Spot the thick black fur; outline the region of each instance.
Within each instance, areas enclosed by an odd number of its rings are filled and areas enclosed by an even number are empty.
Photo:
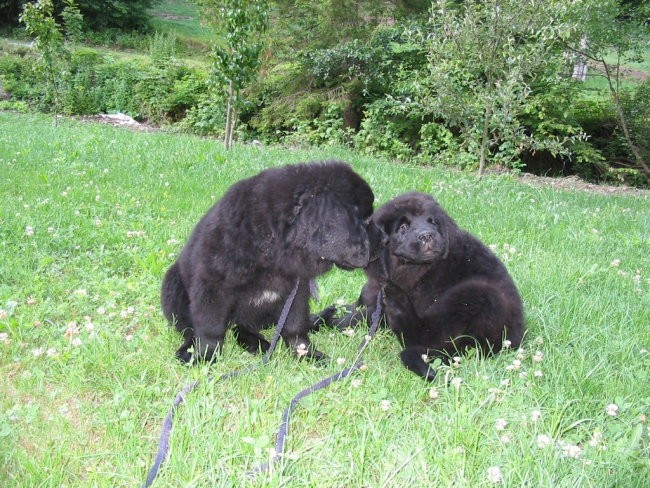
[[[514,347],[518,347],[525,331],[523,308],[517,288],[504,266],[490,249],[470,234],[460,229],[457,225],[430,195],[413,191],[399,196],[381,207],[374,213],[373,220],[389,237],[379,259],[370,262],[365,271],[368,278],[355,307],[349,307],[349,312],[340,318],[333,318],[333,307],[320,313],[321,322],[341,328],[357,325],[359,321],[371,316],[375,309],[377,293],[384,289],[384,318],[404,348],[400,355],[406,368],[428,380],[432,380],[436,374],[429,366],[429,361],[438,358],[448,364],[450,356],[461,353],[468,347],[478,347],[487,355],[501,350],[504,339],[508,339]]]
[[[269,344],[258,331],[277,322],[284,303],[299,278],[300,284],[282,333],[285,342],[294,352],[303,343],[308,357],[319,359],[324,356],[312,347],[308,335],[311,323],[309,317],[309,280],[328,271],[334,265],[344,269],[364,267],[368,264],[371,252],[371,240],[379,234],[369,218],[372,213],[374,196],[368,184],[344,162],[327,161],[293,165],[265,170],[257,175],[234,184],[198,223],[175,263],[167,271],[162,284],[161,300],[165,317],[184,335],[184,342],[177,352],[177,357],[185,363],[193,359],[210,360],[221,350],[227,328],[231,325],[237,342],[250,352],[267,351]]]

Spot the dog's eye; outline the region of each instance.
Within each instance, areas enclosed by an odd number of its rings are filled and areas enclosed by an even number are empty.
[[[405,222],[400,225],[399,230],[402,234],[403,233],[407,232],[409,228],[409,224],[406,222]]]
[[[428,223],[433,225],[435,223],[433,218],[432,217],[428,217],[430,218],[427,218],[427,221]]]

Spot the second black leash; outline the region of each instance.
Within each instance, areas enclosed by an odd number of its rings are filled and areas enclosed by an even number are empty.
[[[377,299],[375,311],[372,315],[370,329],[357,350],[357,354],[353,366],[349,367],[338,373],[323,379],[307,388],[304,389],[294,396],[283,414],[276,442],[275,450],[270,458],[270,460],[252,469],[247,475],[254,476],[260,473],[269,471],[274,464],[280,459],[284,452],[284,443],[288,430],[291,414],[301,399],[315,392],[325,388],[334,382],[338,381],[349,376],[363,366],[362,352],[376,333],[381,317],[382,310],[383,294],[381,290],[377,293]]]

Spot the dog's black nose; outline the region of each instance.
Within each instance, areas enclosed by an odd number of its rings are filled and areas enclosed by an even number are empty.
[[[422,242],[423,243],[428,243],[432,241],[433,239],[433,235],[429,232],[423,232],[418,235],[418,240]]]

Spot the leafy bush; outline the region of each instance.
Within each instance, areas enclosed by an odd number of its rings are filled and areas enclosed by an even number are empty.
[[[181,120],[189,108],[197,104],[207,90],[206,74],[199,70],[192,70],[172,62],[153,65],[148,61],[126,60],[116,61],[111,57],[93,49],[83,48],[72,51],[65,70],[60,77],[60,108],[63,113],[73,115],[85,115],[103,112],[124,112],[136,118],[157,123]],[[4,88],[14,99],[24,101],[45,111],[51,106],[51,101],[47,95],[46,81],[38,70],[36,57],[29,55],[21,56],[9,54],[0,57],[0,75]]]
[[[84,22],[88,30],[99,31],[108,28],[115,28],[123,30],[127,30],[138,29],[142,30],[148,28],[149,15],[148,11],[154,4],[157,0],[75,0],[81,13],[84,18]],[[58,0],[55,2],[60,9],[64,1]]]
[[[360,131],[354,137],[355,146],[364,152],[384,155],[400,160],[409,160],[414,154],[414,139],[419,133],[421,126],[421,120],[413,114],[407,101],[401,101],[391,98],[386,98],[375,101],[366,108]]]
[[[650,165],[650,79],[648,79],[638,86],[634,92],[624,93],[621,99],[622,107],[628,123],[631,137],[646,165]],[[650,183],[650,177],[647,173],[643,175],[639,175],[646,185]],[[632,157],[628,149],[628,157]]]
[[[175,126],[180,130],[206,136],[210,135],[217,136],[222,136],[224,132],[226,116],[223,103],[215,103],[215,99],[206,93],[206,96],[202,97],[196,104],[188,109],[184,118]]]
[[[296,119],[294,122],[295,131],[290,134],[285,138],[285,142],[292,144],[318,146],[341,146],[349,143],[351,130],[344,128],[342,112],[342,108],[339,104],[333,103],[325,104],[325,105],[319,117],[311,120],[302,120]]]
[[[25,53],[17,54],[11,54],[7,52],[0,54],[0,80],[4,90],[15,98],[22,100],[30,100],[34,98],[34,87],[30,80],[32,80],[32,70],[35,60],[30,56]]]

